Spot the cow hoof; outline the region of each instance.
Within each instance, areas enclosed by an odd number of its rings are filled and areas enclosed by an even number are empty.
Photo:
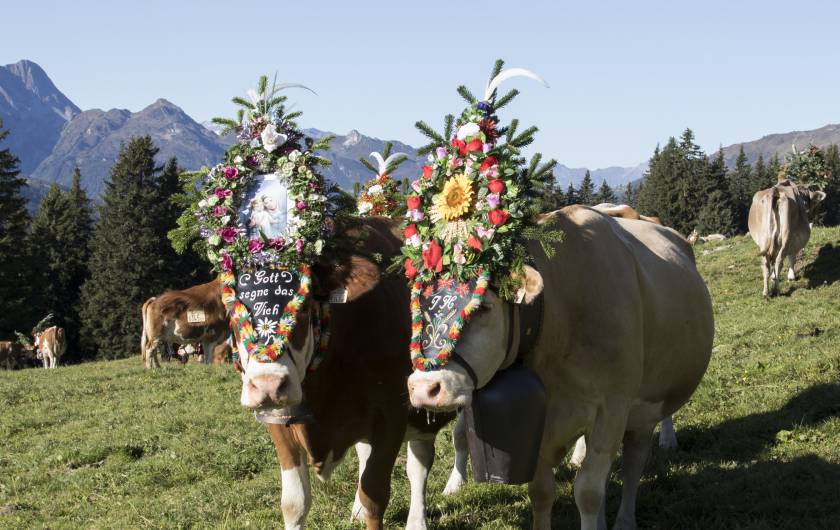
[[[613,530],[633,530],[637,529],[635,520],[629,520],[622,518],[618,518],[615,523]]]
[[[412,520],[407,521],[406,530],[427,530],[425,518],[420,519],[412,521]]]
[[[364,507],[360,501],[357,492],[352,509],[351,515],[351,519],[355,519],[365,525],[367,520],[367,515],[366,511]]]
[[[678,449],[678,444],[675,438],[668,438],[664,439],[660,439],[659,444],[659,448],[669,450],[674,450]]]
[[[456,494],[464,487],[465,481],[459,474],[453,473],[450,477],[443,491],[443,495],[447,496]]]

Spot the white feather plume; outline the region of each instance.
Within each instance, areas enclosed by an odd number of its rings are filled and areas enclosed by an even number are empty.
[[[382,155],[377,152],[373,152],[368,155],[376,160],[379,170],[378,174],[381,175],[387,172],[387,168],[394,160],[400,156],[408,157],[408,155],[404,153],[397,152],[390,155],[387,159],[383,159]]]
[[[489,101],[493,93],[500,84],[509,79],[516,77],[526,77],[539,82],[548,88],[549,86],[547,82],[541,77],[532,71],[524,68],[511,68],[502,71],[491,80],[489,80],[485,90],[484,101]]]

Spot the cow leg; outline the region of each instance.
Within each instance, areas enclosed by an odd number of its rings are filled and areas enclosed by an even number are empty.
[[[636,518],[635,513],[637,493],[640,479],[649,454],[651,436],[655,426],[651,424],[649,428],[632,431],[628,431],[624,434],[622,458],[622,497],[617,519],[613,530],[634,530],[636,526]],[[669,418],[663,419],[663,426]]]
[[[787,250],[783,247],[781,248],[775,260],[774,267],[774,278],[773,293],[778,295],[779,291],[779,286],[782,268],[783,268],[785,257],[785,250]]]
[[[770,265],[770,258],[767,256],[761,256],[761,262],[763,282],[763,289],[762,294],[766,299],[769,294]]]
[[[796,254],[789,256],[789,268],[787,277],[789,281],[794,281],[796,278],[796,271],[795,267],[796,259]]]
[[[444,495],[450,495],[456,493],[462,488],[466,481],[467,474],[468,448],[465,419],[463,413],[459,413],[453,428],[452,440],[455,451],[455,462],[451,473],[443,492]]]
[[[410,485],[411,496],[409,513],[407,519],[406,530],[426,530],[426,509],[425,500],[428,475],[434,460],[434,453],[435,437],[427,440],[413,440],[408,442],[407,461],[406,467]]]
[[[661,420],[659,438],[659,447],[665,449],[678,449],[678,444],[673,423],[672,415]]]
[[[580,468],[586,456],[586,444],[584,436],[580,436],[577,440],[575,446],[574,451],[571,457],[570,462],[571,465],[576,468]]]
[[[627,420],[627,410],[619,405],[611,407],[608,406],[600,410],[596,417],[592,431],[587,438],[587,454],[574,482],[574,498],[579,511],[582,530],[606,530],[605,503],[606,483],[612,463],[622,440]]]
[[[405,434],[404,429],[395,429],[391,426],[381,426],[370,441],[372,449],[360,481],[360,501],[366,512],[366,526],[368,530],[382,530],[384,514],[390,497],[390,484],[391,474]]]
[[[555,497],[555,483],[552,463],[540,457],[538,461],[536,470],[533,478],[528,486],[528,490],[532,511],[532,528],[535,530],[550,530],[551,526],[551,511]]]
[[[48,367],[49,369],[49,360],[47,355],[46,354],[42,354],[42,359],[43,368],[47,369]]]
[[[305,520],[311,505],[311,493],[308,468],[305,462],[301,461],[299,465],[288,469],[283,469],[281,473],[281,510],[283,515],[284,527],[288,530],[299,530],[304,528]]]
[[[366,513],[360,499],[360,485],[362,476],[371,453],[371,445],[365,442],[358,442],[355,447],[359,463],[359,481],[356,492],[351,515],[352,517],[360,522],[365,523],[366,519]]]

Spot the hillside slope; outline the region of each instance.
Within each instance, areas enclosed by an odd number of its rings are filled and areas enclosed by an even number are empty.
[[[107,528],[275,528],[280,525],[279,472],[268,435],[238,403],[240,380],[231,368],[168,364],[158,371],[146,372],[137,357],[123,361],[92,363],[49,371],[0,372],[0,440],[0,528]],[[767,301],[760,297],[760,275],[755,245],[746,237],[696,247],[699,267],[711,290],[716,316],[715,350],[707,375],[690,403],[674,417],[681,449],[667,452],[654,447],[639,493],[638,520],[642,528],[840,528],[836,485],[840,483],[840,296],[840,227],[816,230],[802,260],[802,277],[791,284],[784,283],[780,297]],[[454,498],[440,495],[453,461],[448,435],[438,439],[436,462],[428,484],[430,529],[527,528],[530,519],[526,488],[470,484]],[[359,528],[348,520],[356,482],[355,456],[349,455],[328,484],[313,481],[314,502],[308,525],[312,528]],[[557,472],[558,496],[554,508],[555,528],[578,528],[577,513],[571,491],[572,471],[562,466]],[[403,526],[408,508],[408,489],[403,466],[395,470],[391,504],[386,515],[389,529]],[[614,518],[620,493],[618,473],[611,474],[607,512]]]

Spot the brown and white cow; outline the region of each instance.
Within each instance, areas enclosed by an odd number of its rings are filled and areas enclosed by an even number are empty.
[[[226,310],[221,299],[220,282],[216,280],[178,291],[168,291],[159,296],[148,299],[142,307],[141,355],[147,368],[160,367],[159,355],[164,343],[191,344],[201,343],[204,352],[213,352],[215,346],[226,340],[230,334]],[[209,362],[209,354],[205,354],[205,362]]]
[[[547,395],[547,413],[537,470],[529,488],[535,529],[551,528],[551,509],[555,495],[555,481],[552,467],[559,465],[579,435],[586,436],[587,454],[575,479],[574,494],[583,529],[606,528],[604,495],[606,480],[617,451],[623,445],[623,493],[616,528],[635,528],[635,500],[654,425],[681,407],[689,399],[702,378],[710,358],[714,332],[713,313],[707,288],[697,271],[690,246],[678,232],[655,224],[609,217],[590,208],[573,206],[540,217],[539,223],[553,222],[566,233],[564,241],[555,246],[556,255],[549,260],[536,243],[529,248],[537,269],[526,267],[523,294],[527,304],[543,291],[545,325],[534,349],[523,361],[543,380]],[[505,362],[510,305],[488,290],[483,306],[465,327],[456,348],[475,373],[477,386],[461,365],[451,363],[433,372],[414,371],[408,381],[409,396],[413,406],[449,411],[470,405],[475,386],[484,387]]]
[[[35,350],[34,346],[27,346],[17,341],[0,341],[0,368],[4,368],[10,370],[26,366],[33,362],[35,358]]]
[[[284,379],[284,392],[264,401],[241,399],[244,406],[254,409],[265,421],[280,421],[260,415],[260,410],[269,405],[293,406],[303,400],[314,422],[306,424],[268,424],[282,472],[281,506],[286,529],[302,528],[311,504],[308,466],[312,466],[318,477],[325,480],[348,450],[357,443],[361,466],[355,516],[362,507],[367,529],[383,528],[383,516],[389,500],[391,472],[403,441],[409,441],[407,469],[412,485],[412,499],[407,528],[425,529],[424,497],[426,478],[434,456],[434,435],[455,414],[441,415],[427,423],[427,412],[410,409],[406,393],[406,380],[411,370],[406,354],[410,339],[409,292],[404,278],[380,276],[380,267],[363,256],[382,255],[384,264],[399,251],[401,243],[395,221],[385,218],[367,218],[361,228],[347,232],[347,236],[360,242],[359,253],[335,265],[313,267],[316,289],[327,292],[339,286],[347,288],[347,303],[331,305],[329,344],[323,361],[316,370],[308,370],[315,349],[309,321],[321,307],[310,298],[301,306],[297,324],[290,338],[291,349],[280,357],[296,377]],[[260,377],[250,378],[245,375],[252,364],[243,346],[239,343],[239,356],[244,369],[243,388],[261,385]],[[289,387],[297,382],[301,384],[300,392]],[[283,372],[264,372],[270,375]]]
[[[43,363],[43,368],[56,368],[60,357],[66,352],[67,346],[66,334],[63,328],[56,326],[52,326],[39,332],[33,333],[35,349]]]
[[[819,204],[827,196],[822,191],[799,185],[789,180],[784,180],[770,188],[755,193],[749,212],[748,223],[750,236],[759,247],[760,251],[763,280],[763,296],[767,297],[771,292],[769,288],[769,278],[773,275],[773,286],[772,293],[778,293],[780,275],[786,258],[789,260],[788,280],[794,280],[796,276],[795,264],[796,256],[807,244],[811,233],[810,220]]]

